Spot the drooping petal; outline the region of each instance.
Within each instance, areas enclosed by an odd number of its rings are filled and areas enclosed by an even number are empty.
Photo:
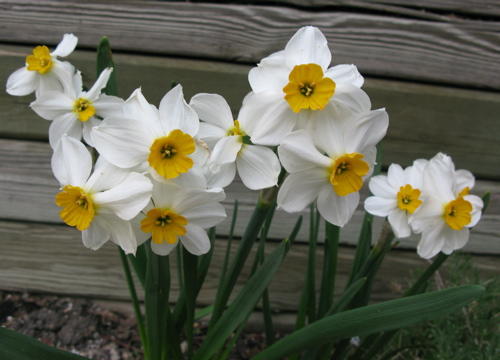
[[[186,227],[187,233],[183,236],[181,238],[182,245],[191,253],[194,255],[202,255],[206,253],[210,250],[210,241],[208,236],[205,230],[198,226],[189,224]]]
[[[371,214],[377,216],[385,217],[387,216],[397,209],[397,202],[396,198],[390,199],[380,197],[376,196],[371,196],[366,199],[364,203],[365,210]]]
[[[173,244],[169,244],[165,242],[158,244],[152,241],[150,243],[152,250],[155,254],[162,256],[166,256],[169,255],[172,250],[178,245],[178,242],[177,242]],[[148,244],[145,245],[148,246]]]
[[[215,94],[200,93],[193,96],[189,104],[196,112],[201,120],[217,126],[225,130],[226,131],[234,125],[233,116],[230,108],[226,101],[222,96]],[[204,137],[201,134],[200,137]]]
[[[441,251],[445,254],[450,255],[453,251],[461,249],[466,245],[469,239],[470,231],[468,228],[464,228],[461,230],[457,231],[450,228],[446,228],[444,232],[445,236],[445,240],[442,247]]]
[[[272,150],[266,147],[255,145],[244,145],[236,160],[237,169],[241,179],[245,186],[253,190],[258,190],[271,187],[277,185],[278,177],[280,173],[281,166],[277,156]]]
[[[219,171],[221,165],[235,162],[239,151],[242,149],[242,141],[240,136],[226,136],[217,142],[214,148],[210,157],[210,165],[211,169],[215,172]]]
[[[49,128],[49,140],[51,147],[55,150],[58,146],[60,142],[63,135],[66,135],[80,141],[82,137],[82,127],[81,123],[77,118],[77,117],[74,113],[70,112],[71,113],[66,113],[56,118],[51,124]]]
[[[99,126],[92,129],[91,136],[96,148],[101,155],[116,166],[124,168],[130,168],[138,165],[147,160],[150,152],[150,147],[154,140],[149,133],[144,131],[143,123],[139,120],[126,118],[108,118]]]
[[[321,66],[325,72],[331,61],[331,53],[327,43],[327,39],[317,27],[307,26],[298,30],[285,47],[285,60],[287,65],[291,70],[296,65],[313,63]]]
[[[332,186],[329,183],[322,186],[318,195],[317,206],[320,213],[324,219],[334,225],[342,227],[348,223],[352,216],[357,206],[358,206],[360,197],[358,192],[351,193],[345,196],[340,196],[335,193]]]
[[[332,67],[328,69],[325,73],[325,77],[328,77],[335,81],[335,83],[340,84],[344,84],[344,83],[353,85],[359,88],[363,85],[364,79],[360,73],[355,65],[344,64],[340,64]]]
[[[407,213],[399,209],[396,209],[388,215],[388,220],[394,233],[396,238],[405,238],[410,236],[412,232],[411,233],[411,228],[408,222]]]
[[[129,220],[136,216],[148,203],[151,197],[152,187],[151,181],[144,176],[138,173],[132,172],[127,177],[122,183],[106,191],[97,193],[94,194],[94,202],[100,206],[110,209],[119,217],[125,220]]]
[[[204,168],[204,175],[206,179],[207,183],[207,187],[210,189],[218,187],[224,188],[231,184],[235,178],[236,172],[236,163],[229,163],[221,166],[219,170],[215,173],[211,171],[209,167]]]
[[[130,221],[126,221],[118,217],[110,215],[105,216],[106,224],[110,231],[110,240],[114,242],[117,245],[121,247],[123,251],[127,254],[135,254],[137,249],[137,242],[135,234],[131,225]]]
[[[39,82],[40,74],[35,71],[28,71],[25,66],[12,73],[9,77],[7,81],[6,90],[10,95],[17,96],[23,96],[28,95],[34,92],[38,86]]]
[[[278,206],[289,212],[298,212],[303,210],[317,198],[321,187],[329,181],[325,176],[323,169],[313,168],[302,172],[289,174],[285,179],[279,190],[277,200]]]
[[[436,223],[432,226],[427,227],[422,233],[421,239],[417,246],[417,252],[421,257],[425,259],[429,259],[433,257],[439,253],[443,247],[445,239],[445,231],[447,227],[445,221]]]
[[[92,250],[97,250],[103,246],[110,238],[111,232],[109,228],[106,223],[106,218],[101,216],[102,217],[95,217],[90,226],[90,227],[83,231],[82,232],[82,239],[84,246]]]
[[[51,55],[56,56],[65,57],[72,53],[76,47],[77,46],[78,38],[72,34],[64,34],[62,41],[60,42],[56,48],[51,54]]]
[[[199,119],[197,113],[188,105],[184,99],[184,96],[181,85],[177,85],[164,96],[160,103],[159,109],[161,125],[166,134],[173,130],[178,129],[193,137],[197,135],[199,128]]]
[[[81,187],[83,188],[92,170],[92,161],[90,153],[80,141],[64,135],[61,140],[61,142],[55,151],[52,157],[51,164],[54,175],[62,185],[69,185]]]
[[[320,153],[315,147],[311,139],[305,130],[299,130],[287,135],[278,149],[279,158],[283,166],[288,172],[292,173],[309,169],[313,167],[328,168],[332,166],[332,160]]]

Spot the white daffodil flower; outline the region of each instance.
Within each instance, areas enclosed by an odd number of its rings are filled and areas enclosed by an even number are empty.
[[[279,206],[290,213],[304,210],[311,203],[317,199],[317,206],[320,213],[327,221],[338,226],[344,226],[350,219],[359,202],[359,192],[365,179],[372,174],[376,155],[376,145],[385,135],[388,125],[388,116],[384,109],[359,114],[353,113],[351,117],[333,127],[333,122],[319,122],[308,132],[302,129],[286,135],[282,143],[278,148],[278,154],[283,166],[289,173],[279,191],[277,201]]]
[[[398,239],[410,236],[412,232],[410,225],[410,217],[418,211],[424,199],[422,191],[422,181],[423,171],[428,162],[427,160],[420,159],[415,161],[413,165],[403,169],[399,164],[390,164],[387,175],[379,175],[370,179],[369,186],[370,190],[374,196],[368,197],[364,203],[365,210],[376,216],[387,217],[395,235]]]
[[[72,34],[65,34],[62,40],[53,52],[50,52],[46,46],[38,46],[33,50],[33,54],[29,55],[26,59],[26,65],[10,75],[7,81],[6,91],[11,95],[18,96],[23,96],[28,95],[36,91],[36,97],[41,96],[45,91],[57,90],[61,91],[71,83],[71,77],[74,72],[74,68],[69,62],[61,62],[57,57],[65,57],[72,53],[78,43],[78,38]]]
[[[129,220],[135,217],[150,201],[152,190],[151,181],[143,175],[117,168],[102,158],[98,159],[92,173],[92,159],[90,154],[82,143],[69,136],[63,136],[59,145],[52,158],[52,169],[55,176],[61,185],[61,192],[56,195],[56,204],[63,208],[60,213],[62,220],[67,224],[75,227],[82,232],[83,245],[95,251],[109,240],[117,244],[127,253],[135,253],[137,247],[136,238]]]
[[[414,232],[423,234],[417,248],[417,252],[422,258],[429,259],[441,252],[450,255],[453,251],[463,248],[469,239],[470,228],[476,225],[480,219],[483,206],[482,200],[477,196],[468,194],[470,190],[474,185],[474,177],[469,171],[463,170],[456,171],[453,162],[449,156],[440,153],[430,160],[423,174],[423,183],[426,199],[419,210],[412,218],[411,225]]]
[[[293,130],[305,128],[310,121],[327,121],[332,115],[341,116],[335,109],[338,104],[346,105],[351,111],[360,112],[370,111],[371,105],[368,96],[360,88],[364,80],[354,65],[338,65],[330,68],[331,54],[325,36],[315,27],[308,26],[300,29],[290,40],[283,51],[277,52],[262,60],[248,75],[252,91],[245,99],[238,119],[247,125],[246,130],[255,144],[270,145],[279,145],[285,135]]]
[[[63,92],[57,91],[51,91],[45,92],[29,105],[38,115],[47,120],[53,120],[49,129],[49,140],[52,148],[56,149],[64,133],[78,140],[84,139],[87,144],[94,146],[90,136],[90,132],[93,127],[99,125],[101,121],[97,117],[123,116],[123,99],[101,93],[101,91],[106,85],[113,70],[112,68],[106,68],[100,75],[93,87],[88,91],[83,91],[81,74],[78,70],[73,77],[72,86],[68,88]]]
[[[171,181],[182,182],[182,186],[199,187],[201,181],[206,186],[206,181],[201,170],[194,167],[195,163],[193,158],[196,148],[196,143],[194,139],[198,132],[199,126],[199,120],[195,111],[185,102],[181,86],[177,85],[164,96],[160,103],[159,109],[148,103],[140,89],[135,90],[133,94],[125,101],[123,111],[125,117],[108,117],[98,126],[93,128],[91,134],[95,147],[101,155],[114,165],[121,168],[133,168],[140,172],[148,171],[155,180],[166,182]]]
[[[245,124],[233,119],[230,107],[222,96],[215,94],[197,94],[191,100],[190,105],[198,114],[201,120],[199,136],[211,148],[210,169],[216,174],[222,173],[222,178],[227,182],[226,186],[233,181],[237,169],[242,181],[248,189],[259,190],[277,185],[278,178],[281,168],[279,161],[275,153],[266,146],[254,145],[246,141]]]
[[[191,254],[200,255],[207,253],[210,248],[210,241],[205,229],[215,226],[226,218],[225,208],[219,203],[226,198],[221,187],[207,190],[192,188],[183,188],[173,184],[167,184],[154,181],[152,201],[135,220],[133,224],[140,224],[140,228],[136,230],[139,245],[151,237],[151,248],[157,255],[168,255],[177,245],[179,241]]]

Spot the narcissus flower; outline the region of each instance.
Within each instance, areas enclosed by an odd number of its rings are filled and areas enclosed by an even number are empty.
[[[430,160],[424,171],[423,184],[426,195],[426,200],[422,205],[420,210],[412,218],[411,225],[415,233],[422,233],[420,242],[417,247],[417,251],[420,256],[427,259],[433,257],[441,251],[446,254],[450,254],[454,251],[465,246],[469,238],[470,228],[476,225],[480,219],[483,206],[482,200],[477,196],[468,194],[474,185],[474,177],[469,171],[463,170],[456,171],[453,163],[450,157],[440,153]]]
[[[91,147],[93,144],[90,134],[92,127],[99,125],[100,121],[97,116],[103,118],[113,116],[122,116],[123,100],[117,97],[104,94],[100,92],[106,85],[113,69],[109,68],[103,71],[92,88],[88,91],[83,91],[82,82],[82,76],[78,70],[73,77],[72,86],[67,89],[63,92],[57,91],[49,91],[44,93],[29,105],[40,116],[45,119],[53,121],[49,129],[49,140],[53,149],[57,148],[63,133],[80,141],[82,137]]]
[[[423,171],[428,162],[425,160],[416,160],[413,165],[403,169],[399,164],[393,164],[389,166],[387,175],[379,175],[370,179],[369,186],[370,190],[374,196],[369,197],[365,200],[364,207],[370,213],[377,216],[387,217],[395,235],[398,239],[410,236],[412,232],[409,223],[411,216],[417,212],[422,204],[424,197],[422,186],[422,181]]]
[[[82,143],[68,136],[63,136],[59,145],[52,158],[52,169],[61,186],[61,192],[56,195],[56,204],[63,208],[60,213],[62,220],[67,224],[75,227],[82,232],[83,243],[87,247],[97,251],[106,241],[111,240],[121,247],[127,253],[135,253],[137,245],[135,235],[129,221],[137,215],[147,204],[150,200],[152,189],[151,181],[143,175],[117,168],[102,158],[98,159],[92,173],[92,159],[90,154]]]
[[[234,120],[229,106],[222,96],[214,94],[198,94],[193,97],[190,104],[204,122],[200,123],[200,131],[198,136],[207,143],[212,152],[210,158],[210,169],[216,174],[223,172],[222,177],[228,183],[220,186],[226,186],[233,180],[237,169],[243,183],[250,189],[255,190],[276,186],[281,168],[278,158],[272,150],[264,146],[254,145],[250,143],[244,129],[245,124],[241,124],[238,120]]]
[[[140,220],[140,231],[136,229],[139,245],[151,237],[151,248],[157,255],[168,255],[180,241],[189,252],[195,255],[201,255],[207,253],[210,248],[210,241],[205,229],[216,225],[225,219],[226,215],[224,207],[219,203],[226,198],[222,188],[215,188],[208,190],[193,188],[183,188],[173,184],[160,183],[155,181],[153,189],[152,201],[135,220]]]
[[[62,40],[52,53],[46,46],[37,46],[31,55],[27,56],[25,66],[17,70],[8,77],[6,89],[9,94],[17,96],[22,96],[30,94],[35,91],[37,96],[51,90],[57,90],[61,91],[70,84],[72,76],[74,72],[74,67],[67,62],[61,62],[57,57],[65,57],[72,53],[76,46],[78,41],[77,37],[72,34],[65,34]]]
[[[192,157],[196,149],[195,137],[199,128],[199,120],[195,111],[184,101],[182,86],[178,85],[164,96],[160,104],[159,110],[147,102],[138,88],[125,103],[123,109],[124,117],[110,117],[105,119],[100,126],[94,127],[90,134],[99,153],[115,166],[123,168],[134,168],[140,171],[147,171],[158,181],[178,180],[191,181],[197,181],[204,176],[194,169],[194,161]]]
[[[384,109],[358,114],[353,112],[351,117],[339,122],[332,128],[332,122],[319,122],[308,132],[304,130],[299,130],[286,135],[282,143],[278,148],[278,153],[282,164],[289,174],[280,189],[278,195],[278,206],[289,212],[303,211],[310,203],[317,199],[317,206],[320,213],[327,221],[338,226],[344,226],[350,219],[359,202],[359,192],[365,179],[372,174],[376,153],[376,145],[385,135],[388,125],[388,116]]]
[[[283,51],[277,52],[262,60],[249,74],[249,81],[253,91],[245,99],[239,117],[252,139],[252,143],[267,145],[279,145],[285,135],[293,130],[305,128],[310,121],[324,122],[332,116],[339,117],[344,116],[336,110],[337,105],[341,104],[356,112],[364,112],[370,110],[371,105],[368,96],[360,88],[364,80],[354,65],[340,65],[329,68],[331,57],[326,38],[319,29],[309,26],[300,29],[290,40]]]

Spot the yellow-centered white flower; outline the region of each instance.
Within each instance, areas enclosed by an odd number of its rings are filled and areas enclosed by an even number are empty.
[[[294,130],[306,128],[310,122],[320,122],[329,121],[331,117],[338,118],[345,114],[337,112],[337,105],[341,104],[356,112],[370,111],[371,106],[369,98],[360,88],[364,80],[354,65],[338,65],[330,68],[331,54],[325,36],[315,27],[308,26],[300,29],[290,40],[284,50],[273,54],[263,59],[248,75],[252,91],[245,99],[238,119],[246,124],[246,130],[255,144],[272,145],[279,145],[285,135]]]
[[[92,173],[92,159],[90,154],[82,143],[68,136],[63,136],[59,145],[52,158],[52,169],[61,186],[61,192],[56,195],[56,204],[63,208],[60,213],[62,220],[67,224],[75,227],[81,231],[84,245],[91,249],[96,250],[109,240],[113,241],[127,253],[135,253],[137,245],[135,236],[129,221],[137,215],[147,204],[150,200],[152,189],[151,181],[143,175],[117,168],[102,158],[98,158]]]
[[[450,254],[454,251],[463,248],[469,239],[470,228],[476,225],[480,219],[483,206],[482,200],[477,196],[468,194],[474,185],[474,177],[468,170],[455,170],[455,166],[449,156],[440,153],[432,158],[423,173],[423,185],[426,198],[420,209],[412,218],[411,225],[414,232],[423,234],[416,250],[422,258],[431,258],[441,251],[446,254]]]
[[[151,237],[151,248],[157,255],[167,255],[177,246],[180,241],[185,248],[194,255],[201,255],[207,253],[210,248],[210,241],[204,229],[212,227],[224,220],[226,216],[224,207],[219,203],[226,198],[222,188],[215,188],[208,190],[192,188],[184,188],[174,184],[167,184],[154,181],[152,200],[139,216],[135,219],[134,223],[139,245]]]
[[[37,97],[48,91],[55,90],[61,91],[65,88],[69,87],[71,82],[71,77],[75,71],[73,66],[69,63],[58,60],[58,57],[65,57],[72,53],[76,46],[78,41],[77,37],[72,34],[65,34],[62,40],[52,53],[46,46],[37,46],[31,55],[27,56],[25,66],[17,70],[8,77],[6,89],[10,95],[19,96],[29,95],[35,91]]]
[[[352,113],[352,116],[339,123],[328,122],[318,123],[308,132],[304,130],[299,130],[286,135],[282,143],[278,148],[279,157],[283,166],[289,174],[280,188],[278,195],[278,206],[289,212],[303,211],[310,203],[317,199],[317,206],[320,213],[327,221],[338,226],[344,226],[350,219],[359,202],[359,191],[365,179],[372,174],[376,153],[376,145],[385,135],[388,125],[388,116],[384,109],[360,113]]]
[[[387,175],[379,175],[370,179],[369,184],[370,191],[374,195],[367,198],[364,204],[365,210],[374,215],[383,217],[387,217],[390,224],[396,237],[401,238],[407,237],[411,235],[410,219],[420,208],[423,202],[424,198],[422,187],[422,181],[423,171],[428,162],[427,160],[419,159],[414,162],[413,165],[403,169],[399,164],[393,164],[389,166]]]
[[[207,184],[202,173],[194,167],[195,163],[192,157],[196,149],[195,138],[199,128],[199,120],[195,111],[185,102],[181,86],[177,85],[164,96],[160,103],[159,109],[148,103],[142,94],[141,90],[137,89],[125,102],[123,110],[124,117],[108,117],[98,126],[93,128],[91,135],[96,148],[103,157],[116,166],[122,168],[133,168],[141,172],[146,171],[150,173],[155,180],[165,182],[172,181],[181,182],[185,185],[197,187],[200,182]]]
[[[190,105],[198,114],[201,120],[200,129],[198,136],[208,145],[211,151],[209,166],[215,177],[219,177],[221,186],[226,186],[233,181],[237,169],[242,181],[249,189],[257,190],[276,186],[281,168],[278,158],[272,150],[264,146],[251,144],[249,137],[245,131],[245,124],[233,119],[230,107],[222,96],[215,94],[197,94],[191,100]]]
[[[53,120],[49,129],[49,140],[52,148],[56,149],[63,134],[70,136],[78,140],[84,139],[87,144],[94,146],[90,136],[90,132],[93,127],[99,125],[101,121],[97,117],[104,118],[114,116],[123,116],[123,100],[117,97],[104,94],[100,92],[106,85],[113,70],[112,68],[107,68],[102,72],[92,88],[87,91],[83,91],[82,77],[80,71],[76,72],[72,79],[72,85],[63,92],[59,91],[52,91],[44,92],[36,101],[32,102],[30,106],[38,115],[47,120]]]

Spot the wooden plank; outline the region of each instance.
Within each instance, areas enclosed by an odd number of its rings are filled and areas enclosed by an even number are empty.
[[[500,94],[496,93],[367,78],[364,88],[372,100],[372,109],[386,107],[390,118],[388,133],[384,141],[385,151],[384,164],[397,163],[408,166],[416,158],[430,158],[441,150],[453,157],[458,167],[471,170],[476,176],[491,179],[500,179],[500,166],[491,166],[498,163],[500,123],[496,120],[500,111]],[[126,98],[135,89],[141,86],[146,97],[152,104],[157,104],[170,87],[172,79],[183,85],[187,101],[195,94],[202,92],[218,93],[226,98],[236,117],[243,98],[250,91],[247,76],[251,66],[225,63],[144,56],[114,53],[121,95]],[[40,119],[28,106],[34,96],[14,97],[0,91],[0,137],[32,139],[46,139],[50,122]],[[22,64],[30,48],[0,45],[0,79],[5,79]],[[78,51],[69,58],[73,64],[83,72],[86,84],[91,85],[95,77],[95,53],[86,51]]]
[[[50,159],[52,152],[48,144],[39,142],[0,139],[0,219],[22,221],[32,221],[46,223],[62,224],[59,214],[60,209],[54,204],[54,198],[58,191],[58,183],[51,173],[50,164]],[[479,181],[473,190],[476,194],[481,195],[488,190],[492,191],[491,207],[471,235],[471,239],[464,250],[482,254],[500,254],[500,182]],[[218,226],[218,234],[227,235],[229,231],[232,208],[235,199],[239,200],[239,210],[236,236],[241,236],[253,210],[258,197],[258,192],[249,190],[238,180],[226,188],[227,197],[224,202],[229,217]],[[282,239],[288,236],[299,214],[304,216],[304,224],[298,236],[299,241],[308,241],[308,212],[289,214],[278,208],[269,236],[274,239]],[[361,204],[356,211],[351,222],[342,229],[341,243],[351,245],[356,244],[364,212]],[[413,236],[407,239],[402,239],[399,247],[414,249],[418,241],[418,236]],[[374,228],[374,238],[378,236],[384,219],[377,218]],[[363,199],[369,194],[366,186],[360,191]]]
[[[84,296],[102,299],[129,299],[127,287],[122,271],[117,249],[114,245],[108,244],[98,251],[91,251],[83,247],[79,232],[66,226],[29,223],[0,221],[0,288],[6,290],[48,292],[61,295]],[[306,245],[294,244],[269,288],[273,311],[291,311],[296,310],[300,295],[307,256]],[[393,290],[399,287],[405,288],[411,270],[425,267],[427,262],[421,259],[412,251],[402,251],[392,250],[387,257],[374,284],[372,301],[377,302],[401,296]],[[225,249],[225,240],[217,241],[209,273],[199,298],[198,305],[203,306],[213,302]],[[342,247],[339,254],[338,275],[336,286],[336,295],[340,294],[345,285],[354,254],[354,249]],[[498,274],[498,258],[489,256],[476,257],[474,262],[487,274]],[[175,257],[172,258],[172,302],[178,294]],[[321,273],[322,247],[319,247],[316,261],[318,278]],[[248,275],[249,266],[246,266],[236,290],[240,289]],[[277,244],[269,243],[267,247],[268,253]],[[253,260],[254,252],[249,257]]]
[[[53,45],[60,41],[62,32],[74,32],[79,38],[81,47],[95,47],[102,35],[109,36],[116,50],[210,59],[253,64],[273,52],[281,49],[300,26],[313,25],[320,27],[327,37],[333,52],[333,63],[355,63],[365,75],[381,76],[492,89],[500,89],[500,81],[496,66],[500,59],[500,22],[458,18],[445,22],[409,19],[380,15],[336,11],[328,9],[320,12],[311,12],[290,8],[271,6],[253,6],[157,2],[72,2],[52,0],[37,1],[0,0],[0,22],[1,26],[0,41],[13,43],[46,44]]]

